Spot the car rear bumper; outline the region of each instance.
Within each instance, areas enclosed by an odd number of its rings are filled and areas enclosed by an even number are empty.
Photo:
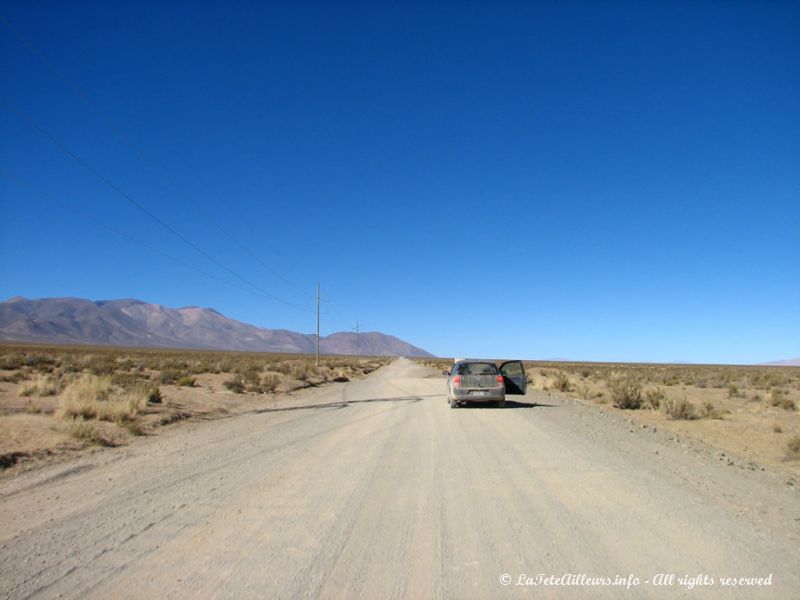
[[[505,400],[505,392],[504,388],[486,389],[465,389],[453,388],[450,396],[459,402],[496,402]]]

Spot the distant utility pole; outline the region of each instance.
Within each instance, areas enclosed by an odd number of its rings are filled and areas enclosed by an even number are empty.
[[[320,286],[318,281],[317,286],[317,318],[316,341],[316,366],[319,367],[320,363]]]
[[[355,328],[356,336],[356,356],[360,356],[360,341],[359,334],[360,324],[358,320],[357,320]]]

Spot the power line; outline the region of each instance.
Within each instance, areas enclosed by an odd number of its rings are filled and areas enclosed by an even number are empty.
[[[213,224],[215,228],[269,272],[286,284],[299,292],[308,298],[312,297],[309,293],[286,278],[260,258],[225,228],[209,215],[192,197],[185,193],[182,189],[168,173],[161,163],[140,147],[134,144],[114,120],[102,111],[87,92],[79,85],[62,71],[18,29],[4,16],[0,14],[0,20],[18,39],[25,46],[59,79],[70,88],[93,113],[105,120],[108,128],[122,144],[152,168],[186,201],[205,219]]]
[[[64,202],[40,189],[30,182],[0,169],[0,175],[20,185],[27,187],[50,202],[79,215],[89,221],[155,253],[174,262],[216,281],[254,295],[261,297],[261,294],[245,287],[218,277],[194,266],[128,234],[121,230],[100,220],[83,210],[71,204]]]
[[[91,165],[73,152],[65,145],[23,112],[6,101],[1,102],[7,110],[26,122],[56,147],[75,161],[104,183],[129,203],[172,234],[184,243],[233,276],[264,295],[278,302],[303,312],[314,312],[313,310],[297,305],[272,294],[231,269],[190,240],[152,212],[113,182],[104,176]]]
[[[333,308],[333,306],[330,301],[326,301],[325,303],[327,310],[322,313],[329,317],[329,319],[333,321],[334,325],[342,332],[347,329],[343,324],[341,320],[341,316]]]

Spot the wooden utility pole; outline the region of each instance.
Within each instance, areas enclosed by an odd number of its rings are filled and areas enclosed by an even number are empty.
[[[318,281],[317,286],[317,318],[316,341],[316,366],[319,367],[320,365],[320,286]]]

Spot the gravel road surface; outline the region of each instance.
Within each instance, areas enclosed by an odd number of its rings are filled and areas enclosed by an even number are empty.
[[[728,463],[703,446],[629,423],[624,417],[534,391],[505,408],[449,408],[445,399],[445,379],[403,358],[359,381],[311,390],[275,407],[226,419],[183,425],[126,447],[107,450],[2,480],[0,487],[0,597],[131,598],[673,598],[800,598],[800,495],[779,472],[744,469]],[[768,585],[722,586],[722,578],[769,578]]]

